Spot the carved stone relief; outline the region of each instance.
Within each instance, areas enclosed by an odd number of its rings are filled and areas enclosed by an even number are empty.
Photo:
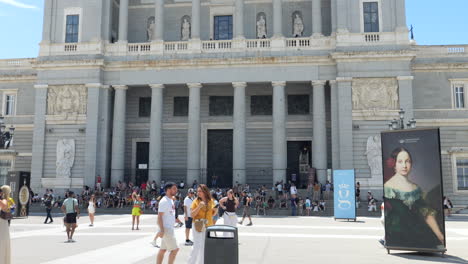
[[[57,86],[49,87],[48,91],[47,104],[47,115],[54,115],[63,116],[63,119],[68,120],[74,118],[79,115],[83,115],[86,114],[87,106],[87,90],[85,86],[70,85],[72,86]]]
[[[57,141],[56,155],[57,153],[56,166],[56,178],[71,178],[71,168],[73,167],[75,156],[75,143],[74,139],[61,139]]]
[[[385,110],[395,110],[399,108],[398,84],[396,78],[357,78],[353,79],[352,92],[353,110],[368,110],[372,111]]]
[[[377,136],[370,136],[367,141],[366,154],[371,173],[372,178],[376,178],[378,179],[382,178],[382,162],[381,143],[381,139],[380,135],[375,135]]]

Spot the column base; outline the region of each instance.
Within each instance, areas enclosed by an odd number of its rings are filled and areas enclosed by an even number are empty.
[[[160,40],[155,40],[151,42],[151,52],[157,54],[163,54],[164,50],[164,41]]]
[[[274,36],[271,40],[271,47],[273,50],[276,49],[284,49],[286,46],[286,42],[284,37],[282,36]]]
[[[196,53],[200,53],[202,48],[202,43],[200,39],[191,39],[188,41],[189,45],[189,50]]]

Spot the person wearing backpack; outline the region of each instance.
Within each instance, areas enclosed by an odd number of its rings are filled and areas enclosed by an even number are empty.
[[[63,203],[61,209],[62,211],[65,215],[64,221],[65,221],[66,230],[68,239],[65,243],[71,243],[76,242],[73,238],[74,233],[77,226],[77,219],[79,219],[79,205],[77,200],[75,197],[74,192],[70,191],[68,193],[68,197]]]

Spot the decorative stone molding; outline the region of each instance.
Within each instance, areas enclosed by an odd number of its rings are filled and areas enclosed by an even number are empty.
[[[272,84],[272,86],[284,86],[282,87],[286,86],[286,81],[273,81]]]
[[[395,110],[399,107],[398,84],[396,78],[353,78],[352,93],[353,110],[372,110],[370,111],[378,110]]]
[[[126,85],[113,85],[111,86],[115,89],[127,90],[128,88],[128,86]]]
[[[47,114],[50,115],[61,116],[63,120],[76,120],[78,115],[86,115],[87,107],[87,88],[83,85],[67,85],[65,86],[55,86],[49,87],[48,91],[47,100]]]
[[[153,89],[164,89],[165,87],[165,85],[163,84],[149,84],[149,86]]]
[[[238,88],[245,88],[247,85],[247,83],[245,82],[232,82],[233,87]]]
[[[321,86],[326,85],[324,84],[328,81],[324,80],[313,80],[315,81],[311,81],[312,86]]]
[[[397,80],[400,81],[410,80],[408,81],[413,80],[414,80],[414,76],[397,76]]]
[[[202,88],[202,84],[200,83],[187,83],[188,88]]]

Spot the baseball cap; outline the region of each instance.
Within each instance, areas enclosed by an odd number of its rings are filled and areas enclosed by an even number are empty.
[[[195,193],[194,189],[193,188],[189,188],[191,189],[188,189],[188,193]]]

